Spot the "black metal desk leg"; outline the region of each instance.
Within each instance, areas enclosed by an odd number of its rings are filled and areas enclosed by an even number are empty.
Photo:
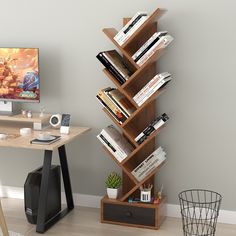
[[[36,230],[38,233],[42,233],[45,232],[46,228],[46,212],[47,204],[48,188],[50,173],[52,157],[52,151],[46,150],[45,151],[44,156],[44,160],[42,172],[42,177],[40,191],[39,199],[38,210],[37,223]]]
[[[69,172],[68,166],[66,153],[65,146],[64,144],[63,146],[62,146],[58,148],[60,161],[62,173],[64,185],[65,192],[67,204],[68,209],[70,209],[70,210],[74,208],[74,205],[72,191]]]

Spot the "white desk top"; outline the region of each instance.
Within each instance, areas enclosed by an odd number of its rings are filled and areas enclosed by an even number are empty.
[[[70,142],[79,136],[85,133],[90,130],[90,128],[84,127],[70,127],[70,132],[68,135],[64,134],[60,134],[60,130],[56,129],[49,128],[45,129],[42,131],[38,131],[32,130],[32,131],[31,135],[25,136],[21,136],[20,133],[20,127],[13,125],[15,126],[9,125],[0,125],[0,133],[5,133],[9,135],[9,137],[5,140],[0,140],[0,147],[4,147],[25,148],[29,149],[48,150],[52,150],[56,149],[61,146]],[[49,145],[31,144],[30,143],[31,140],[37,137],[40,132],[49,132],[53,135],[61,135],[61,139]]]

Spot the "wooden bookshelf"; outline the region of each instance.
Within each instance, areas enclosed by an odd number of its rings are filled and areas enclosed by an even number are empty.
[[[164,162],[147,175],[142,181],[138,181],[131,173],[138,165],[156,149],[156,137],[164,126],[152,133],[144,142],[139,145],[134,140],[138,133],[142,130],[156,118],[156,98],[166,89],[161,89],[157,91],[146,101],[140,106],[133,100],[133,96],[147,83],[157,74],[156,63],[157,59],[163,54],[164,50],[157,50],[141,67],[133,61],[132,56],[144,42],[146,42],[153,33],[157,32],[157,20],[167,11],[163,9],[157,8],[149,17],[141,27],[121,46],[114,40],[114,36],[119,32],[113,28],[106,28],[102,30],[122,55],[127,64],[134,72],[126,82],[121,85],[111,73],[106,69],[103,70],[106,76],[114,83],[116,87],[134,106],[136,110],[126,121],[120,124],[107,109],[103,109],[105,113],[109,116],[115,125],[119,127],[123,134],[134,148],[134,149],[123,161],[119,162],[108,149],[104,147],[105,152],[109,155],[122,170],[123,183],[122,184],[122,192],[117,200],[112,200],[105,196],[101,201],[101,222],[155,229],[158,229],[165,218],[166,206],[166,198],[165,196],[159,204],[129,203],[127,198],[134,196],[139,196],[139,186],[150,183],[154,186],[154,176],[166,162]],[[126,24],[130,18],[123,18],[123,24]]]

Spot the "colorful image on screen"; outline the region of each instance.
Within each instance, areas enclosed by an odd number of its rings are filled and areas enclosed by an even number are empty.
[[[0,48],[0,99],[9,100],[7,99],[14,100],[39,100],[39,79],[38,56],[38,49],[34,48]]]

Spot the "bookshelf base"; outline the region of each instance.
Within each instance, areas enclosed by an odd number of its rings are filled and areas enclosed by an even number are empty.
[[[118,200],[114,200],[110,199],[105,196],[101,201],[101,222],[104,223],[114,224],[128,226],[136,227],[153,229],[157,230],[165,219],[166,215],[166,197],[164,197],[158,205],[154,204],[134,203],[122,202]]]

